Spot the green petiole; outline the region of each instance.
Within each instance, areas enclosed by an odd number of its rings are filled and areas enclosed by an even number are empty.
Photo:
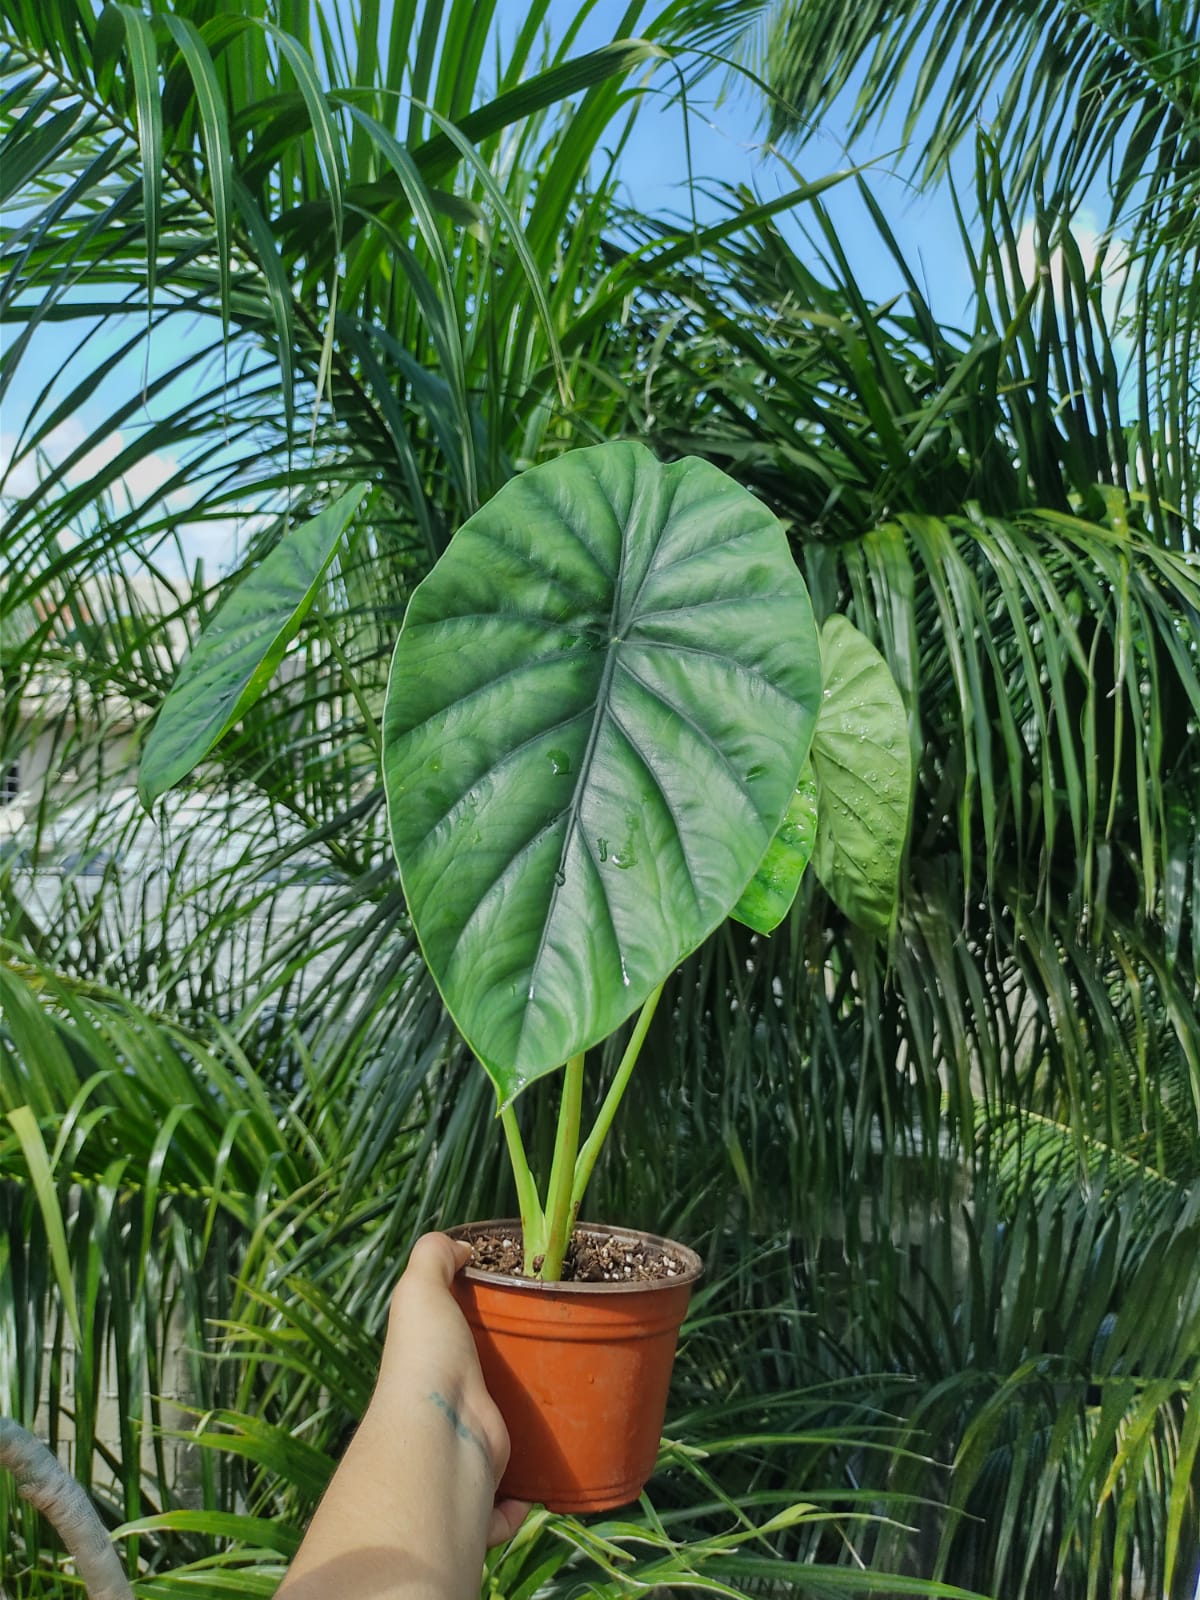
[[[659,984],[652,992],[643,1005],[636,1024],[592,1129],[575,1162],[572,1196],[573,1217],[577,1213],[600,1151],[607,1136],[641,1050],[644,1040],[662,993],[663,985]]]
[[[581,1052],[566,1064],[552,1168],[546,1203],[545,1247],[539,1277],[549,1281],[560,1281],[563,1262],[573,1229],[572,1189],[581,1118],[584,1068],[584,1056]]]
[[[645,1001],[611,1084],[584,1145],[579,1144],[585,1058],[582,1052],[571,1059],[563,1068],[563,1084],[551,1174],[544,1209],[526,1155],[515,1113],[510,1105],[500,1112],[515,1180],[522,1225],[525,1275],[551,1282],[559,1281],[578,1211],[591,1174],[625,1092],[662,993],[661,983]]]
[[[524,1245],[526,1271],[529,1272],[531,1259],[544,1251],[545,1219],[536,1186],[527,1158],[514,1110],[510,1104],[500,1113],[516,1187]]]

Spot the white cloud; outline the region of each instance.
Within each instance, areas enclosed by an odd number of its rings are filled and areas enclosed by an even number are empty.
[[[73,484],[81,484],[101,474],[118,456],[125,445],[125,435],[121,430],[115,430],[104,437],[100,442],[84,453],[68,472],[68,480]]]
[[[54,468],[71,457],[87,441],[86,429],[73,417],[52,430],[34,452],[25,447],[18,459],[14,459],[19,440],[13,433],[0,433],[0,480],[5,497],[22,498],[34,492],[46,474],[47,466]],[[131,506],[148,504],[179,470],[178,458],[150,452],[138,460],[129,471],[116,479],[112,489]],[[117,429],[105,435],[73,462],[64,475],[69,487],[80,487],[98,476],[117,459],[129,441],[124,431]]]
[[[1094,216],[1082,210],[1070,231],[1089,280],[1101,266],[1101,309],[1110,333],[1115,330],[1123,309],[1128,307],[1132,285],[1131,265],[1125,242],[1118,238],[1106,242]],[[1024,288],[1030,288],[1040,270],[1052,279],[1056,299],[1061,305],[1066,281],[1066,264],[1061,246],[1054,246],[1039,268],[1036,227],[1027,221],[1020,230],[1017,241],[1017,264]]]
[[[154,562],[169,574],[175,574],[184,568],[190,573],[198,560],[203,561],[209,578],[235,568],[252,537],[275,521],[269,514],[250,512],[243,515],[215,517],[196,522],[182,522],[177,525],[174,538],[164,541],[154,552]]]
[[[190,522],[185,519],[193,501],[187,490],[162,491],[178,474],[180,463],[176,456],[151,451],[140,457],[108,487],[119,512],[146,509],[156,521],[173,514],[179,517],[174,536],[147,551],[168,574],[177,575],[202,558],[210,576],[232,569],[250,538],[273,520],[258,510]],[[19,443],[16,434],[0,431],[0,495],[18,501],[34,493],[50,469],[68,460],[90,437],[80,420],[71,417],[47,435],[36,452],[26,449],[14,460]],[[81,487],[101,475],[124,451],[131,437],[118,428],[102,436],[66,469],[65,482],[70,487]]]

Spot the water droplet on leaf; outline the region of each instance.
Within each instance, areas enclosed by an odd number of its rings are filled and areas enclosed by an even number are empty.
[[[639,820],[637,811],[628,811],[625,818],[626,833],[625,838],[619,849],[612,854],[613,864],[620,869],[625,870],[635,865],[637,860],[635,845],[635,834]]]

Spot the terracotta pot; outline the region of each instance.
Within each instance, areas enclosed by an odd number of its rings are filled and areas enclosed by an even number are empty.
[[[683,1265],[679,1276],[646,1283],[546,1283],[467,1268],[455,1279],[455,1294],[472,1328],[487,1386],[508,1426],[512,1449],[500,1492],[563,1512],[602,1511],[635,1500],[653,1470],[661,1433],[678,1332],[703,1263],[688,1247],[644,1233],[580,1222],[579,1229],[624,1243],[645,1243],[669,1248]],[[452,1237],[468,1240],[500,1228],[520,1233],[520,1222],[484,1222],[447,1229]]]

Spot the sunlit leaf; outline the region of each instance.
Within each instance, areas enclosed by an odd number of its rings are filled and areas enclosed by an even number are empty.
[[[820,636],[825,688],[812,748],[812,767],[819,787],[816,835],[811,857],[813,869],[832,898],[852,921],[880,935],[886,934],[895,915],[900,864],[905,844],[910,803],[911,763],[904,707],[888,666],[874,646],[845,617],[830,617]]]
[[[333,559],[349,521],[369,489],[360,484],[301,527],[285,536],[225,601],[185,661],[147,739],[140,761],[138,791],[147,808],[191,771],[236,723],[267,685],[316,596],[319,583]]]
[[[792,905],[803,873],[811,857],[816,839],[818,797],[816,781],[810,763],[806,765],[784,818],[753,878],[730,915],[760,933],[769,934],[779,925]]]
[[[762,858],[793,795],[810,738],[820,689],[816,640],[807,593],[772,514],[716,469],[694,459],[661,467],[643,446],[620,442],[569,454],[512,481],[461,529],[410,605],[393,661],[385,713],[384,770],[393,843],[422,949],[455,1020],[508,1099],[536,1077],[611,1033],[729,912]]]

